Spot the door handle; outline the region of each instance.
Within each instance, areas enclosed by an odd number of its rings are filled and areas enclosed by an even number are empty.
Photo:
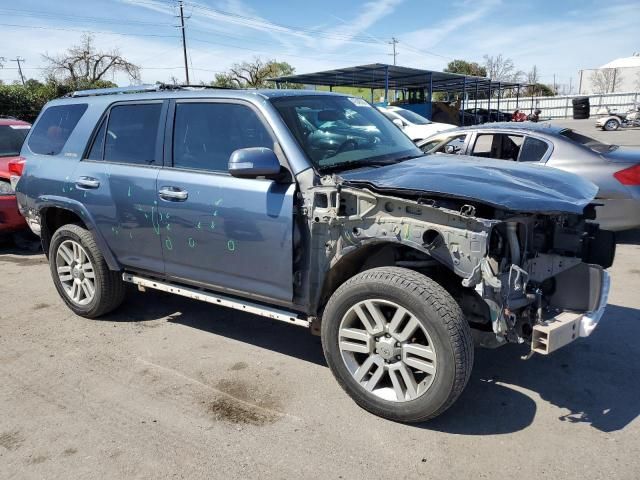
[[[187,200],[188,196],[188,192],[177,187],[162,187],[158,192],[160,197],[165,200],[172,201],[183,201]]]
[[[95,178],[91,177],[87,177],[83,176],[84,177],[79,177],[76,181],[75,185],[79,188],[82,189],[95,189],[99,187],[100,185],[100,181]]]

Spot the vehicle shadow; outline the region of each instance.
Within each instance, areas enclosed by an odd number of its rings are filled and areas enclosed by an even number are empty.
[[[632,229],[634,230],[629,230],[618,232],[616,234],[616,244],[636,245],[640,245],[640,229]]]
[[[135,292],[135,288],[131,288],[125,305],[114,312],[101,318],[100,321],[131,322],[157,320],[167,317],[169,322],[179,324],[253,345],[322,366],[326,366],[319,338],[310,334],[308,330],[294,325],[288,325],[282,322],[166,293],[155,291],[149,291],[143,294]]]
[[[529,351],[525,345],[508,345],[494,350],[476,349],[474,369],[468,385],[456,403],[440,417],[413,427],[464,435],[485,435],[506,434],[521,430],[531,424],[541,408],[544,415],[556,411],[546,409],[545,402],[567,411],[558,415],[558,421],[570,423],[586,423],[603,432],[619,431],[632,422],[640,413],[640,384],[633,380],[640,377],[640,365],[637,361],[640,349],[635,340],[640,336],[640,310],[610,304],[599,326],[589,339],[581,339],[549,356],[535,355],[527,361],[520,358]],[[247,343],[321,366],[326,366],[319,338],[311,335],[304,329],[276,321],[159,292],[151,291],[144,294],[130,295],[125,307],[103,318],[108,321],[149,321],[167,317],[168,321]]]
[[[17,235],[15,238],[8,235],[0,237],[0,256],[5,254],[27,256],[39,255],[43,253],[41,244],[39,238],[29,233]]]
[[[541,403],[537,398],[566,410],[557,420],[569,423],[586,423],[603,432],[618,431],[629,425],[640,414],[640,386],[635,380],[640,374],[640,367],[637,361],[640,350],[635,341],[640,332],[640,310],[609,304],[600,325],[589,339],[581,339],[549,356],[535,355],[527,361],[519,357],[527,353],[528,348],[524,346],[507,346],[494,350],[476,350],[476,360],[471,380],[456,404],[442,416],[419,426],[427,429],[467,435],[502,434],[523,429],[532,422]]]

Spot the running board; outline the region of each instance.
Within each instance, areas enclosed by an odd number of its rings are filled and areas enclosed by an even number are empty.
[[[246,312],[265,317],[308,328],[311,323],[307,320],[300,318],[298,314],[288,311],[262,305],[229,297],[223,295],[202,290],[179,286],[169,283],[142,277],[127,273],[123,273],[123,281],[143,287],[158,290],[190,298],[237,310]]]

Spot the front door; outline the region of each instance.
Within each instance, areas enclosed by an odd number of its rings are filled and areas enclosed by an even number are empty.
[[[171,159],[172,167],[163,169],[158,176],[158,217],[167,276],[201,284],[224,290],[228,289],[286,301],[292,301],[292,270],[293,200],[295,184],[263,179],[238,179],[227,174],[228,159],[233,151],[240,148],[255,147],[274,148],[274,138],[256,110],[243,103],[192,101],[175,102],[173,123],[167,130],[170,144],[167,149]]]
[[[65,189],[87,208],[102,236],[120,264],[133,269],[162,273],[164,269],[163,257],[157,219],[157,191],[156,180],[162,164],[162,143],[163,125],[167,107],[161,100],[152,102],[115,104],[105,115],[97,132],[86,158],[79,162]]]

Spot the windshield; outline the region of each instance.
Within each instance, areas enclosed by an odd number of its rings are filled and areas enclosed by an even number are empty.
[[[10,157],[19,155],[22,145],[29,131],[29,125],[0,125],[0,157]]]
[[[597,140],[587,136],[578,133],[570,129],[564,129],[559,133],[563,136],[592,150],[599,153],[603,153],[608,152],[617,148],[617,145],[612,145],[603,143]]]
[[[400,108],[391,110],[394,114],[395,113],[400,116],[409,122],[418,125],[423,125],[430,124],[431,121],[412,111]]]
[[[367,102],[359,98],[324,95],[313,95],[275,98],[271,100],[309,159],[319,171],[344,168],[353,168],[374,164],[384,164],[422,155],[422,153],[404,133]]]

